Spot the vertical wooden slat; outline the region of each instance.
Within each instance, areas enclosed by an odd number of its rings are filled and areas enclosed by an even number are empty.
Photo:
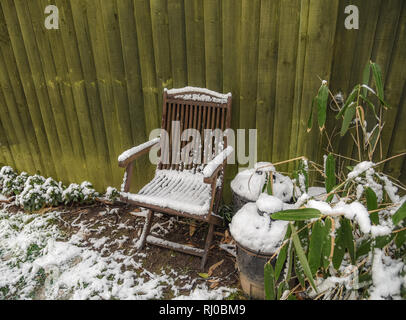
[[[319,134],[317,129],[313,130],[310,134],[306,134],[307,120],[309,118],[312,100],[320,85],[320,80],[316,77],[318,76],[329,81],[333,51],[333,41],[335,34],[338,5],[338,1],[318,1],[314,2],[310,2],[309,12],[308,33],[308,40],[304,68],[303,77],[302,100],[300,116],[300,123],[298,135],[297,154],[306,156],[317,161],[321,160],[316,158]]]
[[[300,24],[298,32],[299,34],[298,42],[295,80],[294,101],[294,105],[292,117],[292,125],[289,152],[289,159],[296,158],[299,154],[297,153],[299,140],[299,132],[302,128],[300,126],[300,117],[302,104],[304,71],[306,59],[306,54],[308,39],[307,35],[308,29],[309,18],[310,0],[304,0],[300,2]],[[292,171],[296,167],[296,163],[289,163],[289,171]]]
[[[279,16],[280,20],[279,27],[278,56],[276,75],[275,107],[273,131],[273,137],[274,137],[272,153],[272,161],[277,162],[289,158],[289,149],[286,145],[290,143],[290,139],[294,101],[295,80],[298,40],[300,21],[300,1],[297,0],[283,1],[280,9]],[[283,171],[286,171],[287,165],[278,168]],[[292,136],[292,140],[297,138]]]
[[[35,89],[35,94],[38,99],[39,105],[41,112],[35,111],[39,115],[41,115],[52,157],[58,177],[64,181],[68,181],[71,176],[68,172],[68,159],[72,159],[71,145],[69,137],[66,134],[66,120],[60,111],[61,105],[52,107],[49,96],[46,80],[44,73],[44,64],[41,60],[41,55],[34,36],[36,34],[31,23],[31,19],[27,4],[20,1],[8,2],[1,2],[7,19],[9,17],[15,21],[6,22],[9,25],[17,22],[21,29],[20,31],[27,55],[29,67],[28,76],[31,72],[32,78],[32,83]],[[61,131],[56,124],[57,118],[61,123]],[[57,108],[59,112],[58,117],[55,117],[54,112]],[[66,142],[63,149],[61,145],[61,141]],[[31,84],[31,79],[27,79],[28,82],[27,87]],[[56,92],[54,91],[53,98],[56,98]],[[18,52],[14,48],[14,53]],[[59,156],[64,153],[64,157]],[[51,92],[54,89],[49,88]],[[27,66],[20,66],[24,68]],[[47,64],[50,64],[48,60]]]
[[[406,126],[404,125],[406,121],[406,83],[404,83],[403,91],[403,95],[398,105],[398,110],[396,118],[396,123],[394,127],[393,127],[391,140],[389,148],[387,155],[387,158],[406,152],[406,144],[405,140],[406,134]],[[395,178],[400,179],[405,182],[401,175],[405,173],[402,170],[402,164],[405,162],[406,156],[402,156],[394,159],[386,163],[385,167],[385,171],[390,175]]]
[[[121,141],[117,141],[121,135],[118,122],[116,109],[118,106],[114,98],[113,86],[111,78],[111,72],[108,51],[107,36],[103,34],[104,25],[103,24],[102,6],[100,2],[92,0],[86,2],[86,10],[87,24],[89,28],[89,32],[96,74],[96,81],[100,98],[102,112],[106,134],[107,145],[109,152],[109,165],[112,169],[113,174],[112,179],[113,184],[117,186],[121,183],[121,178],[120,171],[117,167],[117,157],[124,149]]]
[[[17,107],[16,114],[20,117],[22,129],[28,146],[27,150],[31,155],[33,162],[33,166],[37,172],[44,172],[45,170],[41,156],[41,152],[39,148],[33,124],[27,106],[27,100],[23,91],[20,77],[12,48],[9,34],[4,17],[3,11],[0,5],[0,32],[3,38],[0,42],[1,53],[3,55],[5,67],[2,73],[5,77],[8,73],[9,83],[7,84],[15,100],[16,106]],[[28,171],[29,166],[27,168]]]
[[[276,80],[278,52],[278,41],[279,13],[280,1],[266,0],[262,0],[261,5],[260,27],[259,38],[258,79],[256,119],[256,127],[258,131],[258,139],[261,143],[262,147],[258,151],[258,159],[261,161],[270,161],[272,158],[273,134],[273,130],[275,115],[275,106]],[[274,17],[272,20],[268,17]]]
[[[241,25],[240,21],[241,17],[241,1],[227,0],[222,0],[222,15],[223,56],[223,92],[231,92],[233,96],[233,110],[231,127],[235,129],[239,128],[240,91],[240,70],[241,36]],[[231,196],[231,191],[229,185],[230,182],[234,177],[238,170],[237,164],[229,165],[225,176],[225,189],[223,193],[226,200],[230,202]]]
[[[16,166],[12,153],[12,152],[9,146],[7,136],[4,128],[3,127],[1,119],[0,120],[0,154],[1,152],[0,162],[2,166],[10,166],[15,168]],[[4,101],[2,96],[0,92],[0,103],[3,103]]]
[[[164,88],[172,88],[173,84],[171,65],[171,56],[169,32],[168,13],[167,0],[154,0],[150,2],[151,16],[152,30],[156,72],[157,79],[158,101],[158,106],[162,107],[162,93]]]
[[[17,143],[15,142],[14,131],[12,127],[10,117],[8,111],[5,107],[6,103],[2,92],[0,90],[0,106],[2,106],[0,113],[1,113],[0,121],[0,125],[2,130],[7,131],[0,140],[3,146],[1,146],[5,153],[4,154],[5,160],[7,161],[7,165],[12,166],[15,168],[23,168],[24,164],[24,160],[20,151],[17,147]]]
[[[4,121],[3,125],[9,134],[12,134],[13,138],[13,147],[18,156],[16,159],[18,163],[18,169],[23,169],[31,173],[36,173],[35,166],[33,162],[23,126],[21,125],[21,121],[13,91],[10,85],[10,81],[3,56],[0,51],[0,71],[0,88],[2,92],[5,104],[1,103],[0,108],[0,113],[4,119],[1,119]]]
[[[221,1],[215,0],[204,0],[204,23],[205,45],[205,61],[206,83],[207,88],[220,92],[222,89],[222,74],[223,76],[222,67],[222,25],[221,20],[222,14]]]
[[[184,0],[167,0],[168,12],[169,36],[170,52],[173,83],[173,87],[178,88],[186,86],[188,82],[187,60],[186,53],[186,34],[185,27],[186,29],[185,21]]]
[[[93,49],[90,37],[90,32],[86,13],[87,7],[85,2],[78,0],[72,0],[70,2],[71,20],[67,14],[68,23],[75,29],[72,30],[73,42],[76,40],[80,59],[78,62],[77,69],[81,64],[83,75],[75,72],[76,77],[74,83],[75,91],[80,89],[83,85],[85,91],[82,95],[86,94],[90,120],[87,124],[85,114],[79,119],[85,121],[83,125],[89,127],[88,130],[92,129],[94,136],[97,153],[100,164],[100,169],[103,168],[99,173],[105,179],[106,183],[103,187],[113,184],[112,171],[112,165],[110,161],[110,154],[113,154],[112,146],[108,144],[107,135],[107,127],[104,120],[103,115],[96,72],[95,61],[93,57]],[[69,6],[64,9],[69,10]]]
[[[362,34],[357,31],[357,40],[353,52],[354,56],[349,79],[350,79],[350,90],[354,86],[362,81],[362,74],[367,62],[371,59],[373,44],[382,1],[378,0],[372,0],[367,2],[360,0],[355,4],[358,6],[360,13],[363,12],[360,16],[360,30],[363,30]],[[339,152],[350,157],[358,158],[357,148],[350,136],[348,135],[340,141]],[[346,28],[342,31],[345,32]],[[348,95],[351,92],[347,92]]]
[[[21,82],[21,85],[27,102],[26,106],[30,115],[36,138],[41,155],[41,158],[44,165],[44,169],[41,173],[45,175],[56,176],[61,172],[55,170],[55,167],[54,154],[51,150],[41,113],[39,103],[34,85],[28,58],[26,53],[21,31],[15,9],[12,5],[12,2],[5,1],[0,3],[4,13],[4,18],[7,26],[11,47],[8,47],[11,52],[9,54],[14,54],[16,65]]]
[[[89,173],[89,177],[85,176],[84,171],[81,171],[81,180],[91,180],[97,189],[103,189],[109,182],[106,176],[106,171],[103,157],[98,149],[92,123],[98,120],[92,119],[90,111],[91,107],[87,96],[85,78],[83,72],[73,18],[70,3],[66,3],[59,0],[55,3],[60,9],[59,13],[62,20],[66,21],[63,28],[61,28],[56,32],[52,32],[48,33],[54,43],[53,50],[58,56],[58,73],[62,78],[67,77],[63,81],[63,90],[68,91],[65,95],[69,98],[69,89],[71,92],[73,101],[71,103],[75,108],[76,113],[71,117],[77,117],[72,124],[79,127],[79,132],[75,134],[75,140],[81,140],[82,148],[79,152],[84,152],[85,161],[82,161]],[[60,60],[65,58],[65,62]],[[69,111],[73,112],[73,108]]]
[[[143,0],[139,0],[134,2],[134,5],[136,28],[139,52],[144,102],[144,108],[147,134],[148,133],[159,126],[159,117],[161,110],[161,106],[158,105],[157,95],[162,93],[157,90],[155,66],[155,60],[153,42],[149,1]]]
[[[79,159],[79,163],[83,160],[73,146],[78,141],[72,141],[73,132],[69,127],[69,114],[68,108],[64,108],[64,103],[59,85],[60,77],[58,77],[56,66],[57,64],[52,54],[50,44],[47,38],[47,33],[44,24],[44,15],[42,6],[36,1],[27,2],[23,1],[15,1],[18,16],[21,25],[25,27],[22,29],[24,40],[30,46],[29,53],[33,55],[33,63],[35,60],[35,65],[32,72],[41,74],[37,81],[37,86],[43,85],[43,93],[44,101],[49,109],[52,113],[55,123],[55,127],[61,150],[65,156],[58,162],[65,167],[66,177],[64,180],[76,181],[80,179],[80,164],[76,164],[76,159]],[[35,55],[32,50],[36,51]],[[21,23],[24,19],[24,23]]]
[[[62,106],[72,106],[68,108],[63,108],[66,119],[66,130],[68,131],[72,146],[73,158],[69,169],[75,171],[75,177],[77,181],[86,180],[96,180],[97,175],[90,175],[88,169],[90,170],[92,162],[86,158],[83,146],[82,137],[79,126],[78,114],[72,91],[72,86],[69,77],[69,69],[67,65],[66,51],[61,43],[62,41],[61,32],[55,29],[55,32],[44,32],[43,43],[44,48],[48,48],[50,52],[50,57],[52,57],[55,67],[52,71],[56,78],[48,80],[48,85],[57,88],[57,95]],[[41,12],[50,2],[46,0],[36,1],[36,5],[31,8],[37,12]],[[33,23],[41,23],[44,17],[40,15],[41,19],[38,21],[33,21]]]
[[[188,75],[188,85],[198,87],[205,87],[206,80],[205,77],[205,51],[204,18],[203,0],[185,0],[184,4],[185,10],[186,34],[187,65]]]
[[[405,110],[405,102],[406,74],[401,66],[406,64],[406,5],[402,3],[401,15],[397,32],[393,53],[390,60],[391,62],[386,78],[385,89],[385,97],[391,108],[386,111],[384,120],[385,124],[382,136],[382,150],[384,159],[406,151],[405,132],[405,122],[406,117]],[[400,174],[402,163],[405,156],[391,161],[387,163],[385,168],[389,174],[393,175],[397,178]]]
[[[357,3],[349,1],[340,1],[338,13],[335,43],[336,43],[332,65],[331,77],[329,86],[334,94],[342,93],[345,99],[350,92],[352,84],[350,84],[353,60],[355,56],[353,52],[359,32],[360,31],[355,29],[347,30],[345,27],[345,20],[348,16],[345,12],[345,8],[350,4],[359,5]],[[337,135],[341,128],[341,121],[337,121],[335,117],[337,113],[328,108],[327,112],[326,127],[329,137],[335,134],[335,139],[332,139],[332,146],[335,152],[338,152],[338,149],[340,142]],[[352,149],[352,138],[347,136],[347,143],[350,143]],[[340,162],[342,159],[338,159]]]

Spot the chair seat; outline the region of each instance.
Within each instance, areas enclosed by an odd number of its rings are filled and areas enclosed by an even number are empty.
[[[130,200],[151,205],[158,206],[164,208],[168,208],[185,213],[202,216],[208,214],[211,200],[211,186],[203,182],[203,174],[199,173],[194,173],[189,171],[163,170],[158,170],[152,181],[146,185],[136,194],[129,193],[121,194]]]

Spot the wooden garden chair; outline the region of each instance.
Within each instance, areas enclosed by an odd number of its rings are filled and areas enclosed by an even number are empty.
[[[147,216],[143,232],[139,241],[139,249],[143,248],[146,242],[155,245],[193,255],[202,257],[201,268],[204,269],[213,236],[214,226],[222,224],[223,220],[217,213],[222,195],[224,179],[224,170],[227,158],[233,151],[232,147],[227,145],[226,138],[222,143],[222,151],[211,148],[212,160],[204,165],[204,129],[221,129],[223,132],[230,127],[232,94],[225,95],[205,89],[188,87],[181,89],[164,90],[163,97],[162,128],[166,130],[169,138],[157,138],[125,152],[119,157],[119,166],[126,168],[121,195],[121,201],[148,209]],[[154,215],[157,212],[194,219],[208,223],[209,226],[204,249],[189,246],[165,240],[149,235]],[[158,144],[161,146],[160,158],[154,178],[136,194],[129,192],[131,179],[133,172],[134,160],[140,156],[148,153],[150,149]],[[200,132],[201,142],[196,148],[201,148],[200,161],[196,161],[199,154],[194,147],[189,154],[186,163],[173,162],[171,148],[179,139],[172,139],[173,121],[179,121],[181,132],[189,128],[193,128]],[[187,142],[181,142],[181,149]],[[169,154],[165,150],[169,145]]]

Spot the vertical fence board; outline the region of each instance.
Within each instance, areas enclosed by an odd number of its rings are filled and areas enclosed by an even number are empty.
[[[146,134],[145,123],[144,104],[142,96],[142,86],[140,64],[137,41],[137,35],[133,31],[135,30],[134,5],[132,0],[117,0],[118,12],[118,17],[119,21],[122,45],[124,65],[126,77],[129,114],[131,126],[131,132],[127,134],[132,136],[132,145],[138,145],[146,141],[149,136]],[[135,172],[136,178],[131,180],[135,183],[130,187],[135,188],[140,187],[146,182],[147,178],[144,174],[151,167],[146,156],[135,161]]]
[[[17,161],[21,161],[18,166],[25,169],[32,174],[36,172],[32,157],[23,126],[22,126],[17,104],[10,83],[10,81],[3,55],[0,53],[0,70],[3,70],[0,74],[0,85],[4,100],[4,104],[2,103],[0,107],[0,112],[5,114],[4,120],[5,122],[3,125],[10,134],[14,136],[13,145],[15,145],[15,149],[18,153]]]
[[[185,8],[186,36],[186,42],[188,79],[188,83],[190,86],[205,87],[206,82],[205,67],[205,42],[204,23],[203,19],[204,13],[203,0],[185,0],[184,6]]]
[[[221,3],[217,0],[206,0],[204,3],[204,23],[205,45],[205,57],[206,87],[212,90],[218,91],[222,91],[222,79],[223,75],[222,66],[222,54],[223,56],[222,47],[222,10]]]
[[[275,107],[273,134],[274,138],[272,154],[273,161],[278,162],[289,157],[289,146],[291,130],[294,101],[295,78],[296,72],[296,66],[299,29],[300,21],[300,1],[296,0],[283,0],[281,4],[279,15],[280,20],[279,24],[278,61],[277,65]],[[277,169],[286,170],[287,165]],[[291,138],[296,140],[296,137]]]
[[[277,71],[278,51],[278,45],[279,17],[280,1],[264,0],[261,3],[261,14],[260,21],[259,42],[258,73],[257,103],[256,114],[256,127],[258,131],[258,139],[263,147],[258,150],[258,159],[272,159],[273,133],[276,104],[275,100],[276,90],[276,80],[275,75]],[[268,17],[274,17],[272,20]]]
[[[188,73],[187,69],[186,46],[186,40],[184,2],[183,0],[168,0],[168,13],[169,35],[170,52],[173,83],[173,87],[178,88],[186,86],[188,83],[187,75]]]

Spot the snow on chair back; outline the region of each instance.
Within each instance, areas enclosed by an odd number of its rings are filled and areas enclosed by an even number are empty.
[[[158,165],[158,169],[170,169],[181,170],[186,169],[201,170],[205,164],[217,155],[223,149],[227,147],[227,142],[218,141],[215,137],[215,129],[219,129],[223,131],[230,128],[231,118],[231,94],[221,94],[207,89],[191,87],[187,87],[180,89],[164,90],[162,120],[162,127],[168,134],[168,139],[163,139],[160,162]],[[207,129],[210,129],[212,134],[208,134]],[[186,131],[188,129],[195,129],[196,131]],[[196,130],[201,136],[197,137]],[[196,143],[193,146],[192,141]],[[177,135],[185,135],[182,137]]]

